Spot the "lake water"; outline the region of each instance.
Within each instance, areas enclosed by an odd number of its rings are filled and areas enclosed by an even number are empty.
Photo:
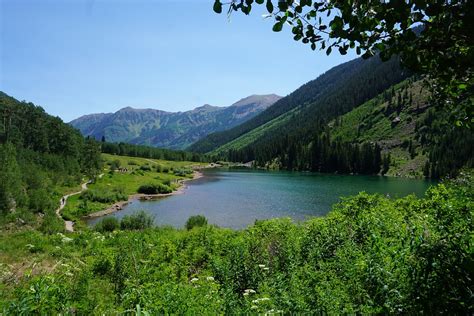
[[[187,219],[193,215],[202,214],[208,219],[209,223],[224,227],[240,229],[252,224],[258,219],[265,219],[279,217],[290,217],[297,221],[316,216],[323,216],[329,212],[332,205],[340,200],[342,196],[354,195],[361,191],[386,194],[392,197],[398,197],[414,194],[421,197],[433,181],[371,176],[330,175],[326,174],[299,172],[275,172],[248,170],[209,169],[204,171],[204,177],[187,183],[184,193],[152,201],[134,201],[119,212],[109,215],[119,218],[139,210],[144,210],[155,216],[155,224],[160,225],[171,225],[175,227],[183,227]],[[93,224],[100,219],[94,219],[88,223]]]

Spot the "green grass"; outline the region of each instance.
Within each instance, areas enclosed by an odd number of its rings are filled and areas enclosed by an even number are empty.
[[[106,194],[110,194],[116,192],[127,196],[139,193],[138,189],[142,184],[159,183],[168,185],[174,190],[178,189],[180,180],[192,178],[192,174],[184,176],[176,176],[173,172],[183,168],[198,165],[205,165],[200,163],[181,161],[177,162],[173,161],[158,160],[141,158],[103,154],[104,165],[103,176],[99,178],[93,183],[88,185],[89,190]],[[76,221],[86,215],[105,209],[117,201],[110,203],[105,203],[94,201],[85,201],[80,195],[76,195],[69,198],[67,203],[62,212],[63,216],[67,219]],[[110,171],[110,163],[117,160],[122,168],[127,168],[127,172]],[[148,171],[140,170],[140,166],[150,166],[152,170]],[[162,172],[157,171],[157,166],[161,166]]]
[[[112,232],[100,233],[89,230],[67,234],[46,234],[33,230],[12,233],[0,231],[0,312],[5,315],[28,314],[53,315],[61,314],[96,315],[137,314],[189,314],[206,315],[225,314],[238,315],[274,313],[285,314],[416,314],[425,311],[435,314],[472,314],[472,272],[468,269],[472,261],[472,214],[473,186],[472,177],[468,176],[430,189],[422,200],[412,196],[396,199],[362,193],[335,206],[327,216],[296,223],[288,219],[275,219],[257,222],[244,230],[234,231],[206,225],[188,230],[165,227],[128,231],[118,229]]]

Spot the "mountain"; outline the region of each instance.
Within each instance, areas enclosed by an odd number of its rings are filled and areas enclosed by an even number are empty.
[[[83,135],[101,139],[104,135],[108,142],[124,142],[176,149],[182,149],[213,132],[220,131],[230,128],[242,123],[263,111],[281,98],[273,93],[268,95],[253,95],[242,99],[227,107],[212,106],[207,104],[190,111],[182,112],[167,112],[154,109],[136,109],[129,107],[124,108],[114,113],[103,113],[86,115],[69,122],[72,126],[80,130]]]
[[[474,133],[468,129],[453,128],[453,124],[447,120],[450,114],[431,105],[429,90],[422,82],[400,66],[398,57],[383,63],[378,56],[367,60],[357,59],[333,68],[316,79],[305,84],[258,115],[244,123],[228,130],[211,134],[187,148],[192,151],[208,153],[217,159],[241,162],[253,162],[254,166],[273,169],[306,170],[325,172],[369,174],[385,174],[399,176],[439,178],[448,175],[454,175],[464,166],[474,166]]]
[[[210,152],[225,144],[230,142],[255,129],[261,129],[264,124],[269,124],[273,119],[288,122],[284,124],[271,124],[272,129],[267,129],[259,136],[274,138],[278,135],[285,135],[294,131],[308,131],[314,123],[343,114],[373,97],[392,85],[401,81],[407,77],[410,73],[400,68],[398,59],[392,59],[385,63],[376,57],[368,60],[364,60],[360,58],[339,65],[331,69],[317,78],[305,84],[287,96],[279,100],[272,106],[258,115],[244,123],[226,131],[211,134],[192,145],[187,149],[198,152]],[[253,138],[252,142],[257,139]]]

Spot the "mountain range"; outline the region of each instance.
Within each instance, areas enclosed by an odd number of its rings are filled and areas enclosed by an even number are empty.
[[[114,113],[103,113],[86,115],[73,120],[69,124],[80,130],[83,135],[99,139],[103,137],[110,142],[124,142],[143,145],[148,145],[173,149],[182,149],[188,146],[211,133],[231,128],[240,124],[254,117],[269,107],[282,97],[274,94],[266,95],[252,95],[242,99],[227,107],[220,107],[207,104],[186,112],[168,112],[155,109],[137,109],[130,107],[123,108]]]

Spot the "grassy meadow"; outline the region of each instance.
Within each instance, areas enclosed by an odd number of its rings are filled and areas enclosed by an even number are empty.
[[[201,163],[182,161],[170,161],[133,157],[119,156],[107,154],[102,154],[103,166],[102,175],[96,178],[94,182],[88,185],[88,190],[78,195],[71,196],[62,212],[63,217],[69,220],[73,220],[80,224],[80,218],[89,214],[103,210],[116,202],[128,200],[129,196],[139,193],[139,188],[143,185],[153,184],[162,185],[169,188],[173,191],[179,188],[181,180],[193,178],[192,166],[202,166],[206,164]],[[67,192],[71,192],[69,188]]]

